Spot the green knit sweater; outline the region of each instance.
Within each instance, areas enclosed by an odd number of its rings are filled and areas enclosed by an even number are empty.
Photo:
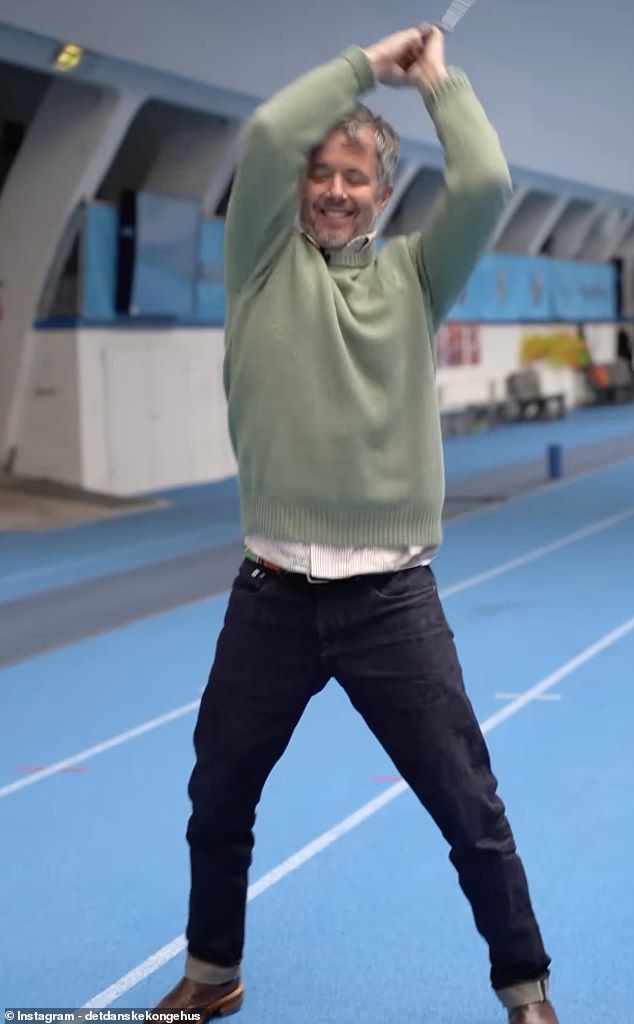
[[[444,486],[443,454],[436,395],[433,341],[438,326],[459,295],[489,239],[510,190],[509,173],[499,142],[465,76],[457,71],[424,97],[446,155],[445,187],[422,231],[390,241],[377,256],[373,244],[360,251],[333,251],[327,259],[296,227],[298,177],[310,151],[376,82],[372,66],[362,50],[353,47],[338,58],[308,73],[258,108],[249,125],[227,215],[225,249],[227,308],[224,374],[231,438],[238,463],[243,531],[284,539],[336,545],[391,547],[440,544]]]

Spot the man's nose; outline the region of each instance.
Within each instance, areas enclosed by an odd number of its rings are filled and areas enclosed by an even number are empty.
[[[344,198],[346,195],[346,186],[345,181],[342,175],[336,172],[331,178],[329,191],[332,196],[338,198]]]

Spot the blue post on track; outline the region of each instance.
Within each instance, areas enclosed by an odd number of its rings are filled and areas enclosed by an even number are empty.
[[[549,479],[558,479],[562,477],[563,473],[563,453],[561,444],[552,444],[548,446],[547,455],[548,475]]]

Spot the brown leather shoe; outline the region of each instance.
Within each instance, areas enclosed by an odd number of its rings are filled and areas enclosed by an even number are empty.
[[[180,1009],[200,1013],[200,1024],[214,1017],[227,1016],[236,1012],[242,1007],[244,988],[243,982],[239,979],[220,985],[214,985],[202,984],[185,977],[161,1000],[154,1010]]]
[[[510,1009],[508,1017],[509,1024],[558,1024],[558,1020],[551,1002],[547,1001],[535,1002]]]

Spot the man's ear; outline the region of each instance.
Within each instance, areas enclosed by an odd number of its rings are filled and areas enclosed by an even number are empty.
[[[382,212],[385,208],[394,191],[393,186],[389,184],[385,189],[382,194],[379,201],[379,211]]]

